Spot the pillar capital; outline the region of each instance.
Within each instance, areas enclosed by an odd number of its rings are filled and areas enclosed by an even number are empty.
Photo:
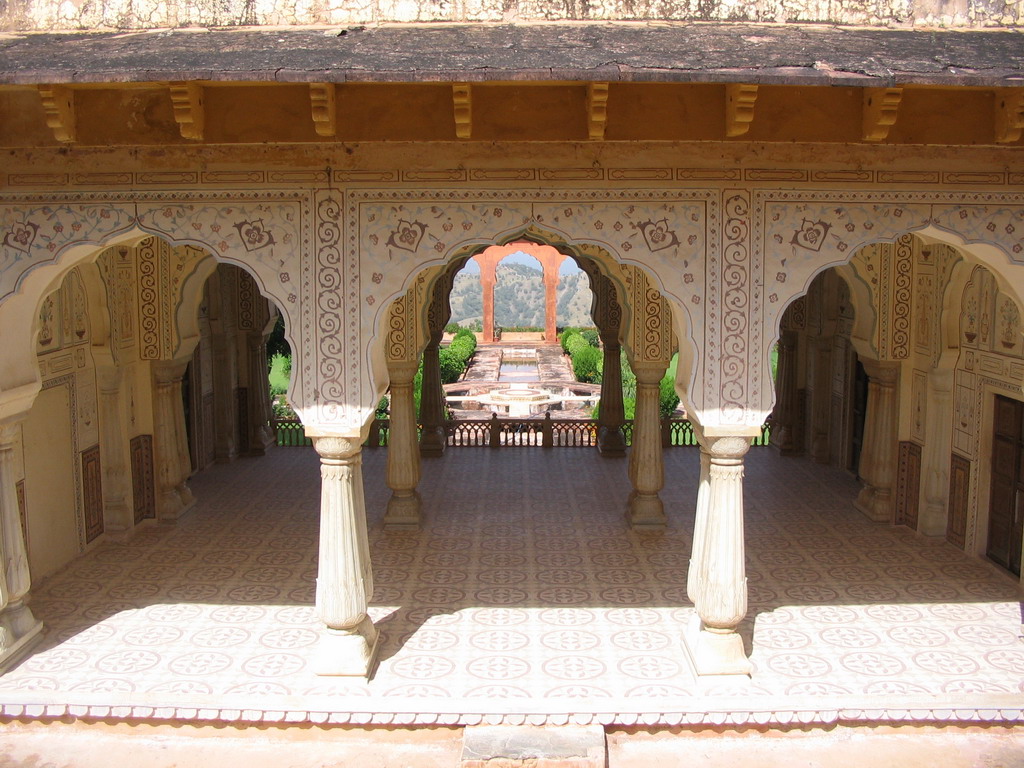
[[[334,436],[326,435],[320,436],[312,435],[312,440],[315,449],[324,463],[348,464],[359,455],[361,448],[361,440],[357,437]]]
[[[895,386],[897,381],[901,364],[894,361],[881,361],[862,358],[861,362],[870,380],[880,386],[891,387]]]
[[[411,384],[419,367],[419,359],[412,361],[388,361],[387,368],[392,386],[402,386]]]
[[[705,436],[701,444],[701,450],[709,456],[713,464],[723,465],[728,464],[741,464],[751,445],[751,438],[746,435],[719,435],[715,436]]]
[[[658,385],[664,376],[670,361],[648,362],[649,361],[637,362],[631,361],[631,367],[637,380],[638,384],[649,385]]]
[[[152,362],[152,368],[155,380],[158,385],[167,386],[179,382],[183,377],[188,365],[191,361],[191,357],[172,360],[156,361]]]

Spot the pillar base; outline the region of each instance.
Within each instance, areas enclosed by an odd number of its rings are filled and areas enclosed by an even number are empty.
[[[170,491],[163,493],[157,503],[157,519],[161,522],[173,522],[181,518],[195,506],[196,502],[190,491],[187,497],[183,497],[176,488]]]
[[[379,632],[367,616],[356,627],[346,630],[326,628],[321,636],[312,667],[315,674],[323,676],[338,676],[369,677],[373,669],[378,645]]]
[[[447,445],[447,433],[443,427],[429,428],[425,427],[422,433],[419,448],[421,457],[438,457],[442,455]]]
[[[860,511],[872,521],[888,523],[892,522],[892,498],[890,493],[881,491],[871,486],[864,486],[854,502],[854,507]]]
[[[622,429],[603,426],[599,429],[598,442],[598,446],[599,452],[602,457],[613,458],[618,458],[626,456],[626,445],[621,430]]]
[[[947,531],[947,509],[941,502],[937,504],[926,503],[923,509],[920,510],[918,532],[925,536],[934,537],[945,536]]]
[[[657,494],[643,494],[634,490],[630,495],[627,507],[626,517],[629,524],[635,529],[663,529],[668,521],[665,515],[662,501]]]
[[[404,496],[392,495],[389,500],[383,522],[385,529],[392,530],[402,530],[419,529],[421,518],[421,497],[417,491],[413,491],[411,495]]]
[[[713,676],[732,675],[748,677],[752,670],[751,662],[746,656],[741,636],[734,631],[718,632],[704,627],[698,615],[694,615],[684,635],[684,640],[697,676]]]
[[[44,626],[31,612],[27,606],[22,605],[21,607],[7,610],[0,618],[0,674],[4,673],[30,651],[42,637]]]

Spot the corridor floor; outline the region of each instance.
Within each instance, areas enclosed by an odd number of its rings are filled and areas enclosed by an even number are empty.
[[[0,679],[0,704],[5,715],[91,714],[96,716],[367,723],[582,722],[633,724],[872,721],[1023,721],[1024,669],[1020,592],[1015,578],[943,542],[865,520],[851,505],[858,484],[845,474],[757,447],[748,454],[745,491],[750,609],[742,629],[755,668],[750,680],[695,679],[682,639],[693,612],[685,591],[698,463],[695,449],[675,448],[666,453],[668,529],[662,533],[632,533],[625,527],[626,464],[585,449],[453,449],[423,464],[424,525],[421,532],[384,532],[379,523],[389,493],[383,482],[386,449],[364,450],[364,472],[375,585],[370,614],[382,632],[378,669],[370,681],[317,677],[309,670],[319,626],[313,607],[319,500],[318,459],[312,448],[278,448],[265,457],[216,466],[192,479],[197,508],[175,525],[153,525],[123,544],[103,543],[33,589],[32,607],[48,628],[36,651]]]

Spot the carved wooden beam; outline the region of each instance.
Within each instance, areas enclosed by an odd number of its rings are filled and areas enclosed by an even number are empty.
[[[882,141],[887,138],[891,126],[896,123],[898,108],[902,99],[903,89],[899,88],[865,88],[863,98],[863,141]]]
[[[758,86],[753,84],[732,83],[727,85],[726,114],[726,136],[731,137],[736,137],[747,133],[754,117],[754,110],[758,92]]]
[[[310,83],[310,92],[312,117],[317,135],[324,137],[334,137],[337,133],[336,104],[335,99],[336,92],[334,83]]]
[[[205,117],[203,101],[203,87],[194,82],[175,82],[170,84],[170,92],[175,120],[178,124],[180,132],[183,138],[201,141],[204,137]]]
[[[472,134],[472,113],[471,86],[467,83],[455,83],[453,87],[454,117],[456,136],[460,139],[470,139]]]
[[[76,126],[73,93],[68,87],[56,85],[39,85],[38,89],[41,97],[47,125],[52,131],[56,139],[61,142],[70,143],[76,141]]]
[[[588,134],[590,140],[600,141],[604,140],[607,120],[607,106],[609,87],[608,82],[593,82],[588,85],[587,105],[588,119]]]
[[[995,142],[1000,143],[1011,143],[1020,140],[1024,127],[1024,88],[1001,88],[995,92]]]

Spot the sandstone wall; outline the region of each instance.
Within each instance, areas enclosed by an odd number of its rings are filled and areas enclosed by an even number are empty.
[[[168,27],[346,25],[405,22],[638,21],[670,20],[685,21],[805,22],[894,27],[917,26],[1012,27],[1024,21],[1024,0],[860,0],[839,3],[823,0],[333,0],[89,0],[0,0],[0,29],[48,31],[102,29],[148,29]]]

